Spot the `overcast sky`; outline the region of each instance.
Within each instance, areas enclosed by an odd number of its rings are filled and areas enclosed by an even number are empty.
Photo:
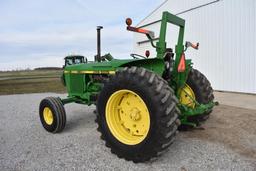
[[[81,54],[87,56],[90,61],[96,53],[96,33],[95,29],[97,25],[103,25],[102,49],[102,53],[111,52],[115,58],[127,58],[132,50],[132,33],[126,32],[125,18],[130,17],[133,19],[135,25],[159,5],[164,0],[109,0],[107,1],[99,0],[13,0],[0,0],[0,70],[20,69],[47,66],[62,66],[64,56],[70,54]]]

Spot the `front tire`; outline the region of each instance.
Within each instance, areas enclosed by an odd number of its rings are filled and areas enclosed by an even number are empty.
[[[66,121],[66,115],[64,107],[60,99],[61,98],[53,97],[47,97],[41,101],[39,108],[39,112],[40,120],[42,124],[46,131],[53,133],[58,133],[62,131],[65,127]]]
[[[132,67],[117,71],[115,76],[111,77],[109,81],[105,84],[99,96],[97,104],[97,110],[98,112],[96,120],[98,124],[98,130],[101,134],[101,138],[106,141],[106,146],[111,148],[111,152],[117,155],[118,157],[135,162],[143,162],[157,156],[167,149],[172,143],[176,134],[177,128],[180,123],[178,117],[180,112],[176,105],[177,105],[178,101],[173,91],[163,79],[154,73],[143,68]]]

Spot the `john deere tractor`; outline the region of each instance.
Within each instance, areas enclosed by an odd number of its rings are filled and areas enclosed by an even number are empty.
[[[185,50],[190,47],[198,49],[199,44],[193,44],[189,42],[183,43],[185,24],[185,20],[174,15],[168,12],[163,12],[161,21],[160,35],[155,39],[154,32],[141,28],[132,27],[132,21],[130,18],[126,19],[127,30],[144,34],[150,41],[152,46],[156,49],[157,55],[149,58],[149,53],[147,50],[145,56],[134,54],[131,55],[130,59],[115,59],[109,53],[101,57],[100,42],[100,36],[101,26],[97,27],[97,54],[94,62],[87,62],[82,56],[76,64],[77,56],[67,56],[62,79],[66,86],[68,93],[68,97],[64,99],[57,97],[48,97],[42,100],[40,104],[39,111],[40,119],[43,126],[48,132],[55,133],[59,133],[64,129],[66,122],[66,116],[64,105],[73,102],[86,105],[96,105],[96,122],[102,139],[106,142],[106,146],[110,148],[111,152],[122,158],[136,162],[142,162],[147,161],[163,153],[172,143],[179,128],[190,126],[191,127],[196,127],[203,121],[207,119],[213,108],[216,104],[214,101],[213,90],[210,83],[204,75],[193,67],[191,59],[185,59]],[[168,24],[172,24],[179,27],[179,31],[178,40],[174,52],[171,47],[167,47],[166,33]]]

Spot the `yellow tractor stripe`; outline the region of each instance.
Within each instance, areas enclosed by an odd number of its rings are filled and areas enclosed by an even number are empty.
[[[69,73],[74,74],[115,74],[115,71],[75,71],[77,70],[67,71],[65,69],[64,73],[67,74]]]
[[[78,74],[80,72],[78,71],[71,71],[72,74]]]
[[[80,73],[85,74],[93,74],[95,72],[93,71],[80,71]]]

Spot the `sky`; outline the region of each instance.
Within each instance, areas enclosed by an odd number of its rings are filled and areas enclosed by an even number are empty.
[[[116,58],[129,58],[129,55],[132,51],[132,42],[133,34],[126,31],[125,19],[128,17],[132,18],[135,25],[145,17],[159,5],[164,1],[162,0],[109,0],[107,1],[99,0],[20,0],[0,0],[0,70],[12,70],[21,69],[50,66],[54,66],[61,67],[64,63],[63,59],[66,55],[73,54],[80,54],[86,56],[89,60],[93,60],[96,50],[96,26],[101,25],[105,28],[102,31],[102,54],[110,53]]]

